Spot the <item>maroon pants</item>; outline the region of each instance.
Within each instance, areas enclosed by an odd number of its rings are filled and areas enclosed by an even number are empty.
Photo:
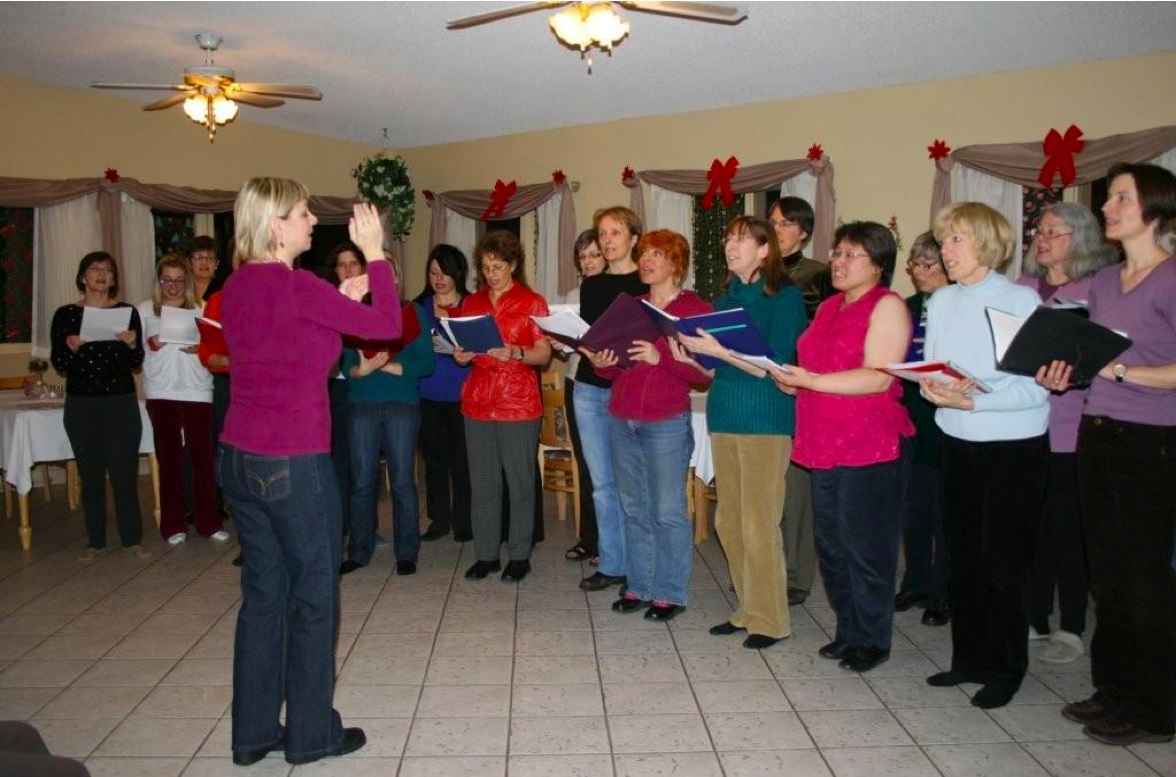
[[[183,450],[186,443],[190,456],[193,481],[193,507],[197,534],[206,537],[222,529],[222,522],[215,503],[215,480],[211,439],[212,405],[208,403],[149,399],[145,404],[153,426],[155,449],[159,468],[160,482],[161,535],[166,538],[178,533],[185,533],[187,529],[183,477]]]

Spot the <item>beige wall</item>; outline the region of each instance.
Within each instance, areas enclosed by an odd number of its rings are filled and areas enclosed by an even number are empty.
[[[925,148],[936,137],[955,147],[977,143],[1030,141],[1041,138],[1051,128],[1077,123],[1090,138],[1176,123],[1176,53],[1163,54],[658,117],[626,120],[404,151],[418,195],[417,223],[409,242],[406,285],[413,293],[423,285],[430,218],[420,191],[491,187],[496,177],[526,183],[545,181],[557,167],[581,184],[575,202],[581,228],[587,226],[594,209],[629,200],[620,182],[621,169],[705,168],[715,156],[736,155],[743,164],[801,157],[812,142],[820,142],[835,164],[839,217],[883,221],[896,214],[905,245],[927,225],[932,171]],[[10,119],[0,124],[0,175],[53,178],[97,176],[108,166],[139,180],[233,190],[252,174],[294,176],[319,194],[346,195],[354,191],[348,172],[372,147],[249,124],[245,119],[224,129],[211,147],[178,110],[143,115],[135,102],[98,92],[51,86],[0,76]],[[0,374],[23,371],[23,362],[15,370],[0,356]],[[905,276],[898,288],[910,289]]]

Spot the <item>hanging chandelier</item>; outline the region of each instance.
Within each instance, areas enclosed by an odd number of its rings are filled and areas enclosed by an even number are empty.
[[[217,88],[208,88],[184,100],[183,107],[184,112],[193,122],[206,126],[209,132],[210,143],[214,141],[217,127],[232,121],[237,115],[239,107],[235,101],[226,97]]]
[[[567,8],[549,17],[549,25],[559,40],[566,45],[580,50],[582,58],[587,59],[588,73],[592,72],[592,49],[597,49],[611,53],[612,48],[629,34],[630,25],[615,12],[610,2],[580,2],[571,4]]]

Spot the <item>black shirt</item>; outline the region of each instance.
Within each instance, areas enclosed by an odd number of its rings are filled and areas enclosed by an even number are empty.
[[[648,293],[648,286],[640,280],[639,271],[634,271],[626,274],[601,274],[585,278],[580,287],[580,317],[589,324],[593,324],[622,292],[636,297]],[[598,377],[589,359],[584,358],[580,360],[575,379],[600,388],[610,388],[612,381]]]
[[[142,325],[137,310],[123,301],[112,306],[116,308],[131,307],[130,328],[136,335],[134,347],[117,340],[84,343],[75,353],[66,344],[66,337],[80,333],[84,308],[77,304],[67,304],[56,310],[51,327],[51,361],[56,371],[66,377],[66,395],[106,395],[133,394],[136,390],[133,374],[143,364],[144,354]]]

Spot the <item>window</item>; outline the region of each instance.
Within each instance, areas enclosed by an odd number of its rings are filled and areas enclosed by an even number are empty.
[[[195,218],[193,214],[173,213],[152,209],[155,237],[155,261],[172,252],[185,253],[188,243],[195,235]]]
[[[31,343],[33,265],[34,225],[34,208],[0,208],[0,343]]]

